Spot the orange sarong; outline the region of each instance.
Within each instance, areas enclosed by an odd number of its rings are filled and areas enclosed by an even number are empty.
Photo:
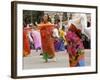
[[[28,30],[26,27],[23,31],[23,56],[25,57],[29,55],[30,53],[30,43],[29,42],[28,31],[30,31],[29,27]]]
[[[55,55],[54,42],[54,40],[52,36],[52,32],[54,25],[52,24],[43,24],[39,25],[41,35],[41,39],[42,45],[43,53],[47,53],[49,57],[54,57]]]

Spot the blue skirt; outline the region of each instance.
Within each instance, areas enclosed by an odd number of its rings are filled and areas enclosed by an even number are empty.
[[[64,51],[65,50],[64,41],[61,39],[57,39],[59,40],[55,40],[54,44],[56,52],[57,51]]]

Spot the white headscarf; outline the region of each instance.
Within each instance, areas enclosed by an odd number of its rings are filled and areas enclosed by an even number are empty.
[[[91,35],[91,29],[87,29],[87,15],[84,13],[75,13],[73,14],[72,15],[72,20],[69,21],[69,27],[70,25],[70,24],[74,24],[77,28],[81,30],[84,35],[85,33],[86,37],[87,35],[89,39],[91,37],[90,33]],[[79,20],[79,24],[78,22]]]
[[[69,21],[69,25],[72,23],[73,24],[84,33],[84,29],[87,25],[87,19],[86,14],[82,13],[75,13],[73,14],[72,15],[72,20]]]

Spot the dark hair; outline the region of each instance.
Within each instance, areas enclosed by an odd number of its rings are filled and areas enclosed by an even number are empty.
[[[89,26],[90,28],[91,24],[88,20],[87,25],[88,28]]]
[[[65,30],[65,26],[62,26],[62,30],[64,31]]]
[[[30,24],[31,22],[28,16],[27,15],[25,19],[24,20],[25,25],[26,24]]]
[[[60,22],[60,19],[56,19],[55,22],[55,24]]]
[[[47,15],[48,18],[47,21],[51,22],[51,20],[48,14],[45,14],[44,14],[41,19],[41,23],[42,22],[44,21],[43,17],[46,15]]]
[[[24,23],[23,26],[24,28],[28,26],[27,25],[29,25],[29,27],[32,27],[32,25],[28,24]]]
[[[37,25],[34,21],[33,24],[34,26],[38,26]]]
[[[27,27],[27,24],[25,23],[23,23],[23,27]]]

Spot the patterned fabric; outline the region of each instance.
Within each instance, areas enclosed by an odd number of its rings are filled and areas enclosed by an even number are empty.
[[[49,24],[41,24],[40,26],[39,24],[41,36],[42,47],[43,51],[44,54],[48,54],[46,56],[48,55],[50,57],[54,57],[55,55],[54,42],[54,38],[53,40],[52,34],[53,26],[55,25]]]
[[[84,54],[83,50],[84,48],[83,43],[81,39],[76,33],[77,29],[76,31],[74,27],[76,27],[72,25],[70,26],[73,28],[70,28],[67,33],[66,37],[68,45],[67,43],[67,49],[69,56],[70,66],[78,66],[79,62],[82,58],[79,59],[80,55],[82,55]],[[74,30],[73,31],[73,29],[74,29]],[[85,56],[83,56],[83,57],[84,57]],[[72,26],[73,26],[73,27],[72,27]]]

